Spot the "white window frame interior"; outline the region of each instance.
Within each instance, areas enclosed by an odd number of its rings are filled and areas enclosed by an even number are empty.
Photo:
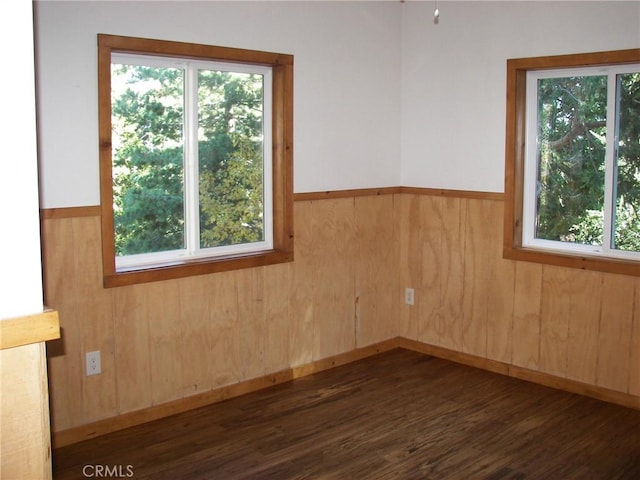
[[[268,66],[228,62],[196,60],[173,57],[166,57],[120,53],[111,53],[111,64],[119,64],[182,69],[184,73],[184,137],[183,153],[185,212],[185,248],[176,250],[120,256],[116,255],[115,266],[118,273],[162,266],[180,265],[187,261],[263,252],[273,249],[273,188],[272,165],[272,68]],[[216,247],[200,248],[199,203],[198,199],[199,183],[198,147],[197,80],[198,70],[209,70],[262,75],[263,79],[263,223],[263,241]]]
[[[526,72],[526,125],[523,200],[522,246],[530,249],[560,253],[599,257],[615,258],[631,260],[640,260],[640,253],[621,250],[611,248],[612,224],[615,202],[615,186],[614,182],[615,158],[618,140],[617,123],[617,75],[640,72],[640,63],[631,65],[613,65],[556,69],[530,70]],[[607,76],[607,118],[605,160],[604,227],[602,245],[588,245],[536,238],[535,232],[537,176],[538,164],[537,156],[538,150],[538,80],[549,78],[560,78],[572,76]]]

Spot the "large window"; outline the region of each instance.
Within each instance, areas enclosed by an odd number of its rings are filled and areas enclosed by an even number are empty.
[[[103,260],[106,287],[289,261],[292,257],[292,184],[291,179],[292,121],[292,57],[285,55],[182,43],[99,35],[99,80],[103,235]]]
[[[614,52],[508,60],[507,65],[507,133],[506,154],[505,257],[627,274],[640,275],[640,49]]]

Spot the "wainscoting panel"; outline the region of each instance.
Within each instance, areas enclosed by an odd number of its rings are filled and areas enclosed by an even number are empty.
[[[102,287],[100,251],[100,218],[94,215],[68,216],[62,211],[42,216],[46,303],[59,311],[63,339],[49,348],[53,429],[57,432],[147,408],[321,360],[393,338],[396,334],[393,310],[398,297],[397,259],[398,249],[393,194],[300,201],[295,202],[295,259],[292,263],[108,289]],[[100,350],[103,373],[88,378],[85,374],[85,352]]]
[[[509,364],[568,380],[638,396],[640,386],[640,297],[637,277],[506,260],[501,257],[503,202],[492,198],[453,198],[404,194],[398,201],[402,218],[400,270],[401,285],[415,285],[416,306],[401,308],[400,336],[493,361]]]
[[[207,392],[245,391],[233,385],[264,385],[272,374],[282,381],[293,368],[298,375],[341,356],[397,338],[430,346],[432,350],[474,359],[478,366],[506,373],[510,370],[535,381],[538,374],[549,385],[557,377],[559,386],[578,384],[583,392],[616,392],[640,400],[640,279],[635,277],[514,261],[501,258],[503,202],[500,195],[401,188],[302,195],[295,198],[295,259],[292,263],[109,289],[102,288],[99,210],[89,208],[62,210],[42,215],[46,305],[58,311],[63,338],[48,345],[53,431],[62,433],[121,416],[145,418],[139,413],[192,398],[207,399]],[[101,350],[102,374],[85,376],[85,352]],[[404,304],[404,288],[414,288],[415,305]]]

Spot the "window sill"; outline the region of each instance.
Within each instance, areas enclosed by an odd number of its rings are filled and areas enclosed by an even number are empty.
[[[505,246],[503,252],[503,257],[507,259],[545,264],[579,269],[634,276],[640,276],[640,263],[636,261],[615,258],[601,257],[563,253],[552,252],[529,248]]]
[[[200,259],[162,265],[149,268],[128,270],[103,275],[103,284],[105,288],[119,287],[143,283],[183,278],[190,276],[209,274],[241,269],[265,266],[293,261],[293,252],[284,250],[272,250],[253,254],[232,255],[206,259]]]

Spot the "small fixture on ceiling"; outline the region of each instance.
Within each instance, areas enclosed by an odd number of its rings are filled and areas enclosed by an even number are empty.
[[[438,25],[439,21],[440,14],[439,10],[438,5],[438,0],[435,0],[435,9],[433,15],[433,23]],[[405,3],[405,0],[400,0],[400,3],[403,4]]]

